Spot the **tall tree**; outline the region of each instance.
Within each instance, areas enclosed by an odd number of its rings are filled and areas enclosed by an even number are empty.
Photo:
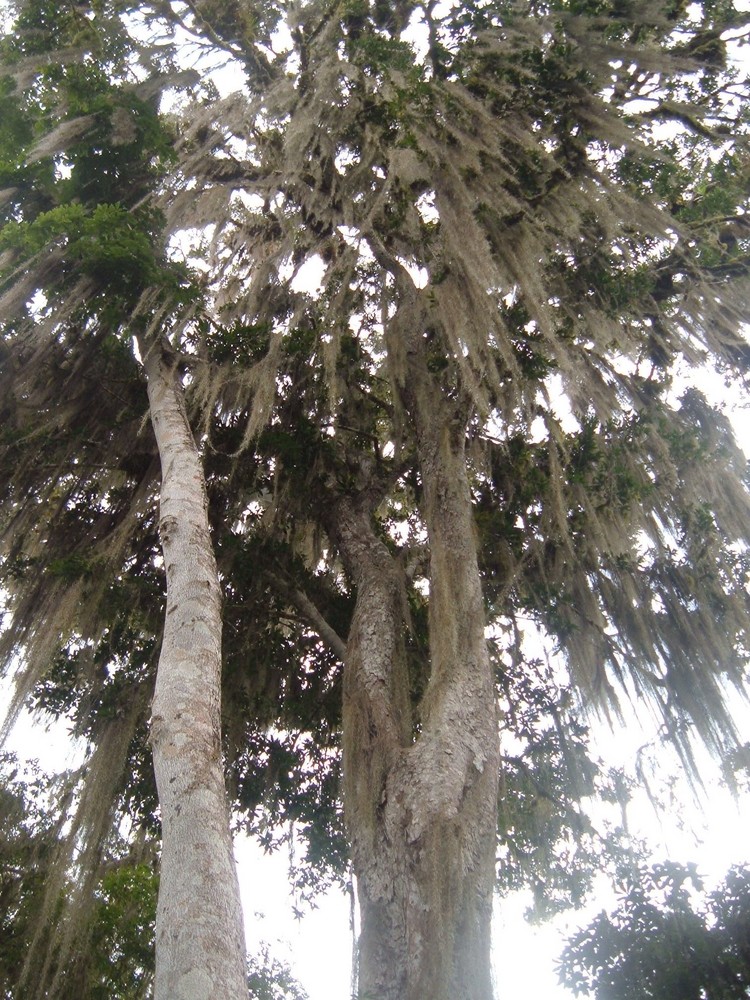
[[[96,366],[108,352],[123,361],[122,340],[138,335],[162,480],[159,525],[166,576],[166,609],[150,728],[161,815],[162,847],[157,933],[156,996],[234,998],[245,992],[246,966],[243,929],[222,765],[220,728],[221,600],[214,554],[209,537],[205,489],[200,461],[184,411],[181,388],[154,332],[180,299],[180,275],[159,252],[153,210],[136,207],[156,179],[155,158],[169,149],[153,108],[123,78],[134,52],[123,32],[88,23],[82,10],[71,11],[61,24],[50,22],[51,6],[30,4],[23,10],[10,51],[17,70],[30,72],[36,94],[15,110],[15,122],[31,131],[40,118],[50,117],[55,125],[27,157],[32,161],[64,154],[71,162],[54,161],[35,193],[47,195],[47,205],[29,205],[22,192],[9,190],[9,201],[20,217],[6,228],[15,270],[11,296],[23,307],[30,286],[67,303],[61,312],[54,309],[15,330],[15,366],[9,373],[11,405],[24,398],[19,386],[35,383],[42,395],[51,388],[42,369],[51,363]],[[117,527],[127,547],[142,496],[108,494],[89,480],[101,519],[126,517]],[[92,406],[91,388],[73,377],[74,401],[63,432],[79,436],[78,411]],[[121,783],[124,752],[132,739],[138,708],[125,726],[115,721],[119,744],[116,784]],[[64,559],[58,576],[68,584],[92,576],[93,567],[72,564]],[[52,466],[46,481],[57,487],[71,476],[64,462]],[[50,252],[57,243],[53,270],[38,265],[37,252]],[[112,798],[99,807],[102,830],[112,821]],[[104,434],[111,435],[122,416],[105,413]],[[70,509],[70,493],[64,490],[57,512],[65,518]],[[31,972],[36,990],[46,993],[45,975]],[[106,560],[114,567],[123,556],[118,545]],[[21,629],[38,630],[33,609]],[[104,445],[97,416],[91,434]],[[116,62],[104,73],[105,52]],[[61,48],[60,33],[73,51]],[[115,414],[124,401],[118,392]],[[33,640],[25,652],[33,657]]]
[[[224,592],[226,752],[237,805],[301,821],[312,857],[322,833],[339,845],[335,798],[336,741],[341,727],[345,827],[362,913],[359,995],[400,998],[491,996],[489,952],[501,731],[512,732],[530,673],[520,635],[529,616],[566,657],[572,683],[585,706],[616,706],[616,684],[655,705],[689,766],[693,734],[722,754],[737,741],[725,702],[729,685],[744,685],[747,644],[747,473],[727,422],[693,389],[677,400],[677,377],[708,359],[733,380],[745,371],[749,351],[740,326],[748,279],[746,83],[727,61],[727,41],[742,37],[748,19],[730,3],[519,2],[385,5],[355,1],[220,6],[193,4],[77,7],[70,14],[84,38],[83,59],[14,52],[18,89],[4,89],[13,156],[7,179],[5,381],[10,438],[4,450],[7,571],[17,598],[8,642],[29,650],[18,698],[40,684],[62,640],[69,706],[81,691],[97,705],[130,689],[151,693],[154,640],[163,629],[148,600],[160,583],[153,512],[155,443],[137,429],[146,402],[129,338],[140,334],[148,369],[168,357],[203,451],[209,515]],[[50,9],[32,3],[19,8],[28,47],[49,36]],[[136,699],[120,737],[120,763],[134,753],[146,699]],[[93,415],[82,381],[91,371],[118,402]],[[209,73],[227,59],[243,87],[220,97]],[[176,75],[180,58],[199,64],[209,80]],[[131,794],[144,815],[154,803],[145,783]],[[170,98],[165,128],[153,107],[162,92]],[[559,711],[560,751],[575,778]],[[104,487],[100,473],[115,463],[120,479]],[[49,462],[39,463],[30,440],[42,443]],[[178,82],[194,88],[187,102],[173,89]],[[332,809],[315,816],[318,792]],[[124,594],[139,592],[135,616]]]
[[[157,948],[155,996],[191,999],[200,997],[230,1000],[245,993],[245,952],[239,888],[232,850],[222,759],[219,706],[221,694],[221,593],[208,523],[207,502],[200,459],[190,429],[175,371],[159,344],[146,344],[144,360],[150,411],[161,462],[160,531],[167,581],[167,608],[152,708],[150,735],[161,815],[162,839],[159,903],[156,926]]]

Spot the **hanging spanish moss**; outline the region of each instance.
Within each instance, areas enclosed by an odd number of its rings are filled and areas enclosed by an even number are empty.
[[[321,794],[331,843],[343,836],[338,794],[342,713],[348,834],[356,866],[381,851],[402,818],[386,810],[387,792],[410,788],[405,761],[423,759],[461,717],[459,682],[486,707],[485,737],[498,723],[476,677],[501,670],[481,650],[485,624],[509,638],[501,654],[516,680],[522,622],[528,618],[563,659],[580,706],[616,718],[622,697],[651,706],[694,777],[696,738],[722,758],[738,743],[730,702],[747,685],[749,472],[727,417],[695,387],[709,369],[732,391],[745,387],[748,357],[747,94],[732,54],[749,22],[733,5],[627,2],[370,3],[318,0],[296,4],[77,4],[52,26],[47,3],[17,4],[14,35],[4,38],[0,113],[10,155],[0,178],[1,569],[9,600],[0,653],[17,677],[7,728],[25,703],[68,716],[97,750],[51,887],[46,917],[73,863],[93,872],[128,754],[144,734],[164,602],[156,517],[158,465],[138,344],[158,348],[177,373],[204,465],[211,529],[225,598],[224,710],[227,762],[243,822],[260,830],[263,812],[315,834],[312,798],[296,817],[282,774],[298,774]],[[456,816],[493,798],[482,768],[496,751],[469,723],[456,766],[433,798]],[[132,711],[86,725],[87,710],[133,690]],[[310,738],[320,754],[296,755],[293,735],[280,751],[267,727]],[[465,820],[467,871],[487,867]],[[388,651],[367,646],[377,604]],[[75,952],[73,910],[54,947]],[[364,679],[377,656],[382,669],[374,686]],[[82,874],[76,908],[93,884]],[[148,781],[134,797],[153,803]],[[361,974],[377,966],[377,943]]]

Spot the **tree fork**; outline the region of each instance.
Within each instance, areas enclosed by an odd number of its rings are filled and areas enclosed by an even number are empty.
[[[409,753],[401,789],[409,822],[409,838],[419,855],[418,877],[424,899],[428,900],[413,949],[429,951],[423,959],[419,986],[413,995],[490,1000],[493,994],[490,956],[500,754],[495,686],[485,636],[486,617],[477,557],[472,500],[465,453],[466,434],[471,404],[447,398],[429,367],[423,333],[426,315],[419,292],[398,263],[393,273],[401,296],[396,313],[385,328],[387,348],[395,361],[395,381],[401,388],[402,405],[413,423],[423,494],[422,513],[427,528],[430,551],[429,645],[430,678],[421,707],[421,734]]]
[[[470,491],[464,453],[465,427],[453,428],[435,413],[427,433],[416,415],[419,460],[424,494],[423,512],[430,541],[430,589],[429,622],[430,679],[422,705],[422,732],[410,755],[407,779],[401,785],[410,822],[410,837],[424,859],[417,870],[424,898],[431,900],[423,916],[420,944],[431,952],[423,963],[421,989],[413,996],[464,997],[468,1000],[489,1000],[493,997],[490,958],[492,899],[494,887],[499,767],[498,720],[493,677],[486,644],[484,606],[477,561]]]
[[[190,429],[176,374],[157,344],[143,352],[150,411],[161,462],[160,531],[167,581],[166,615],[151,718],[151,741],[162,823],[162,857],[156,924],[156,957],[155,1000],[238,1000],[247,996],[243,924],[222,763],[220,724],[221,643],[221,594],[207,516],[207,498],[199,455]]]
[[[492,1000],[490,944],[499,761],[498,726],[493,679],[486,645],[484,608],[476,554],[470,490],[464,451],[465,423],[458,427],[452,410],[439,398],[419,349],[419,335],[407,350],[414,392],[403,401],[416,426],[419,466],[425,494],[424,514],[430,538],[430,678],[420,712],[421,731],[415,740],[405,725],[404,692],[403,585],[392,557],[372,528],[370,509],[346,499],[339,502],[328,527],[357,586],[357,602],[347,649],[344,688],[344,799],[361,912],[359,952],[359,996],[381,1000],[454,1000]],[[404,350],[403,325],[390,338],[394,352]],[[419,323],[408,323],[418,335]]]
[[[364,493],[359,498],[342,497],[328,515],[326,527],[340,552],[357,590],[356,604],[345,652],[343,691],[343,790],[345,818],[350,842],[361,916],[361,932],[358,944],[358,968],[359,996],[387,1000],[402,1000],[411,994],[408,989],[409,971],[409,877],[404,838],[398,829],[392,838],[387,819],[394,806],[389,803],[387,784],[411,742],[412,724],[405,653],[403,585],[396,565],[384,542],[377,537],[371,522],[371,505]]]
[[[468,483],[461,450],[441,456],[440,484],[454,476],[460,485],[454,498],[432,516],[431,533],[451,536],[447,547],[438,540],[433,558],[430,617],[431,674],[422,713],[422,732],[413,740],[403,704],[405,689],[403,606],[397,567],[369,522],[369,514],[346,502],[336,506],[334,537],[357,587],[357,603],[348,642],[344,676],[344,802],[361,913],[359,952],[359,997],[381,1000],[452,1000],[492,1000],[490,938],[495,849],[499,756],[494,691],[485,641],[483,611],[469,506],[465,511]],[[460,551],[463,565],[451,558]]]

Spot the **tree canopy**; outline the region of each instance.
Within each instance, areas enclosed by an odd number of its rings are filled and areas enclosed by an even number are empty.
[[[601,781],[579,746],[581,712],[608,712],[616,725],[622,697],[650,705],[689,768],[696,737],[725,758],[740,744],[728,704],[748,679],[748,467],[726,416],[696,388],[696,372],[709,365],[742,392],[748,367],[747,79],[729,51],[745,39],[750,17],[729,0],[696,3],[586,0],[382,4],[353,0],[236,4],[18,1],[2,41],[0,95],[0,528],[3,586],[10,597],[0,653],[18,672],[9,723],[24,702],[69,720],[93,748],[75,827],[82,867],[98,871],[108,831],[126,814],[146,838],[159,834],[146,725],[165,613],[156,503],[159,467],[141,361],[155,344],[177,374],[202,460],[223,599],[223,740],[233,815],[271,846],[292,822],[306,852],[298,876],[304,890],[344,875],[377,845],[404,787],[423,797],[436,753],[455,759],[434,812],[462,816],[472,788],[485,825],[496,782],[494,687],[501,705],[500,875],[504,885],[531,878],[543,909],[585,892],[586,870],[544,882],[558,840],[589,835],[578,801]],[[557,671],[543,669],[532,635],[559,655]]]
[[[712,1000],[747,997],[750,991],[750,952],[748,948],[748,869],[742,867],[732,868],[721,885],[709,894],[698,895],[703,885],[694,867],[669,862],[629,870],[622,880],[619,906],[610,915],[604,912],[569,941],[560,964],[560,980],[578,996],[582,994],[613,1000],[617,998],[708,998]]]

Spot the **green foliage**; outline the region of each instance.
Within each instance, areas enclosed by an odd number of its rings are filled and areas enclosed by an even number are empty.
[[[499,851],[497,867],[498,888],[502,894],[529,887],[533,901],[528,913],[529,918],[540,922],[567,908],[581,906],[590,891],[595,878],[603,872],[614,873],[636,849],[619,821],[603,820],[596,825],[587,813],[588,803],[603,800],[614,804],[623,816],[630,794],[630,779],[621,771],[608,768],[593,758],[589,730],[575,717],[569,689],[562,687],[540,661],[498,662],[498,677],[506,719],[513,734],[513,749],[505,751],[502,767],[502,792],[499,802]]]
[[[287,963],[273,957],[267,945],[263,945],[258,953],[250,957],[248,963],[248,990],[253,1000],[307,1000],[307,995],[295,980]]]
[[[264,357],[268,350],[271,334],[267,324],[247,325],[239,322],[228,328],[212,327],[206,334],[203,341],[209,353],[211,360],[219,364],[230,362],[238,366],[250,366]]]
[[[0,182],[3,188],[7,188],[15,178],[21,164],[22,152],[30,145],[33,134],[33,126],[29,117],[19,105],[13,81],[8,76],[0,78]]]
[[[0,991],[3,997],[12,997],[11,990],[20,977],[28,945],[28,939],[34,928],[34,917],[41,904],[44,876],[44,863],[54,849],[56,834],[55,823],[46,801],[48,790],[43,777],[37,768],[32,767],[23,774],[17,762],[11,755],[3,754],[0,760],[3,781],[0,785]]]
[[[40,921],[49,905],[47,885],[62,846],[66,804],[72,787],[70,775],[46,776],[33,764],[22,768],[13,757],[4,754],[1,761],[3,783],[0,795],[0,929],[0,991],[7,1000],[20,1000],[38,979],[55,975],[57,939]],[[83,936],[90,946],[87,952],[69,956],[65,969],[59,970],[55,995],[62,1000],[103,1000],[111,997],[120,1000],[147,1000],[153,976],[153,939],[157,881],[150,864],[134,864],[117,852],[108,856],[97,884],[91,908],[81,912],[78,918],[89,923]],[[32,970],[24,967],[28,952],[38,935],[48,936],[52,964]],[[60,899],[51,903],[51,917],[62,920],[62,898],[70,887],[66,879],[59,888]]]
[[[408,43],[374,34],[367,33],[359,36],[352,48],[352,58],[370,72],[381,72],[385,69],[407,72],[414,72],[414,62],[411,47]]]
[[[322,725],[312,734],[301,732],[282,737],[272,736],[254,727],[248,727],[245,746],[235,755],[229,775],[230,785],[234,792],[236,809],[244,830],[254,836],[265,851],[276,850],[293,835],[295,843],[295,856],[290,875],[299,904],[313,903],[317,894],[332,885],[346,885],[348,870],[348,851],[340,802],[340,736],[336,733],[324,737]]]
[[[20,4],[14,33],[3,38],[0,53],[8,74],[0,86],[3,138],[0,168],[4,208],[8,218],[33,218],[33,214],[75,201],[92,206],[102,202],[122,202],[132,207],[155,181],[173,155],[170,133],[153,105],[125,83],[133,47],[115,10],[97,10],[88,18],[82,5],[59,6],[32,2]],[[20,74],[21,85],[14,85],[11,75],[33,58],[45,52],[48,58],[37,61],[31,80],[24,70]],[[32,163],[24,162],[31,152]]]
[[[154,940],[158,878],[150,864],[120,865],[104,874],[97,889],[97,903],[91,929],[92,966],[91,985],[86,995],[88,1000],[140,1000],[150,995],[154,963]]]
[[[603,1000],[735,1000],[750,996],[750,871],[745,867],[732,868],[721,886],[709,894],[701,894],[702,884],[694,866],[667,862],[647,867],[629,869],[622,878],[618,907],[610,914],[603,913],[570,940],[560,962],[560,981],[575,993]]]
[[[224,738],[234,814],[270,850],[295,830],[302,843],[296,881],[302,898],[346,875],[347,847],[340,802],[342,685],[340,656],[359,594],[336,549],[330,514],[344,498],[361,505],[403,584],[404,642],[410,675],[414,740],[430,675],[429,539],[424,524],[424,474],[407,396],[422,391],[450,413],[449,446],[467,446],[479,560],[490,622],[502,640],[496,670],[509,738],[501,806],[501,888],[532,887],[537,917],[583,901],[597,867],[613,868],[625,852],[619,828],[596,830],[584,807],[588,797],[627,798],[627,781],[597,764],[575,702],[602,702],[625,677],[654,702],[672,732],[686,737],[693,726],[721,752],[733,742],[717,677],[742,682],[747,651],[747,497],[739,461],[719,416],[693,394],[679,408],[670,393],[676,367],[707,352],[738,382],[750,357],[737,323],[748,271],[746,113],[716,30],[742,18],[726,0],[695,5],[589,0],[460,3],[438,15],[432,4],[194,4],[67,4],[27,0],[2,48],[6,75],[0,82],[1,289],[22,304],[0,328],[0,480],[5,578],[14,591],[13,644],[32,650],[45,630],[53,638],[34,657],[33,703],[95,743],[135,705],[119,808],[154,835],[159,822],[145,722],[161,629],[163,570],[158,555],[155,448],[144,421],[148,403],[130,337],[151,329],[169,340],[204,460],[211,521],[225,597]],[[123,866],[100,883],[96,954],[130,957],[133,988],[144,988],[153,878],[148,868]],[[249,88],[219,102],[213,81],[203,81],[183,108],[171,87],[178,58],[167,39],[184,36],[183,15],[199,41],[202,67],[230,55]],[[519,655],[519,623],[529,616],[569,662],[565,683]],[[409,386],[404,347],[417,324],[424,336],[425,378]],[[403,28],[428,13],[429,50],[417,56]],[[117,956],[111,982],[97,965],[99,995],[128,996]],[[320,292],[303,289],[294,278],[309,260],[324,268]],[[186,253],[200,277],[169,263],[164,249],[192,242]],[[287,14],[293,21],[289,55],[280,51],[276,29]],[[277,988],[296,995],[279,970]]]
[[[44,250],[59,249],[62,273],[85,274],[115,293],[132,296],[161,278],[161,269],[154,250],[154,215],[148,211],[130,212],[119,205],[99,204],[90,212],[77,202],[60,206],[40,214],[31,222],[8,223],[0,232],[0,251],[13,251],[13,265],[30,261]]]
[[[62,819],[55,816],[56,795],[66,792],[65,776],[51,779],[33,765],[22,767],[7,753],[0,758],[0,832],[0,994],[7,1000],[23,1000],[39,969],[20,985],[24,963],[33,935],[45,932],[36,922],[44,905],[45,882],[61,841]],[[86,951],[74,954],[56,982],[54,995],[61,1000],[149,1000],[153,995],[155,923],[158,877],[151,862],[137,861],[120,844],[103,862],[101,873],[95,884],[90,907],[78,914],[85,922]],[[248,959],[248,986],[253,997],[268,1000],[304,1000],[306,996],[294,979],[287,964],[275,958],[266,944]]]
[[[87,560],[83,554],[79,553],[77,554],[50,561],[47,567],[47,571],[53,576],[69,582],[80,578],[91,578],[94,568]]]

